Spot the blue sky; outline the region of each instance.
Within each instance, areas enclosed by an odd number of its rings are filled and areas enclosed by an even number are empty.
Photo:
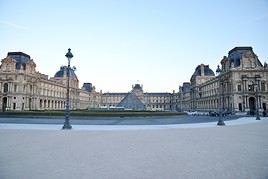
[[[37,65],[37,70],[50,76],[54,76],[61,66],[67,64],[65,56],[67,49],[71,47],[74,57],[71,62],[77,69],[76,73],[80,81],[80,86],[85,82],[92,82],[96,87],[97,91],[102,90],[106,92],[126,92],[131,90],[131,85],[138,82],[143,84],[145,92],[167,92],[178,91],[178,87],[184,82],[189,80],[196,66],[202,63],[209,64],[214,71],[222,58],[230,50],[236,46],[252,46],[254,51],[258,55],[261,62],[268,61],[268,0],[207,0],[201,1],[187,0],[183,1],[159,0],[109,0],[83,1],[79,0],[73,1],[55,1],[49,0],[43,1],[25,0],[0,0],[0,53],[1,59],[5,58],[9,51],[21,51],[30,55]]]

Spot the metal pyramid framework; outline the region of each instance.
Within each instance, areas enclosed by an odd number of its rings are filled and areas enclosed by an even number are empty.
[[[138,110],[146,110],[146,106],[142,102],[136,95],[132,93],[128,93],[117,106],[118,107],[124,107],[125,109]]]

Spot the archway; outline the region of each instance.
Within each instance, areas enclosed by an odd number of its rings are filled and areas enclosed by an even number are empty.
[[[2,100],[2,111],[5,112],[6,111],[7,103],[7,97],[4,97]]]
[[[254,97],[250,97],[249,99],[249,103],[250,115],[254,115],[256,110],[256,101]]]

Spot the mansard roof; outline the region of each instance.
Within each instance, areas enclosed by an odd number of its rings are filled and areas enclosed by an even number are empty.
[[[132,86],[134,88],[132,89],[138,90],[142,90],[142,85],[138,84],[136,84]]]
[[[54,77],[64,77],[64,71],[67,70],[67,66],[61,66],[59,71],[55,73]],[[74,71],[74,69],[70,68],[70,77],[74,77],[72,76],[76,77],[76,75]]]
[[[7,56],[12,56],[10,57],[15,56],[22,57],[22,56],[26,58],[30,59],[30,55],[27,54],[22,52],[8,52]]]
[[[242,55],[243,56],[247,56],[249,55],[256,56],[254,52],[252,47],[236,47],[234,48],[228,52],[228,58],[230,63],[230,67],[232,63],[234,67],[236,67],[240,66],[241,62]],[[259,66],[263,66],[259,60],[257,58],[257,62]]]
[[[82,88],[86,91],[91,92],[93,88],[92,85],[92,83],[83,83],[83,84]]]
[[[202,71],[201,66],[204,66],[204,76],[215,76],[215,74],[209,67],[209,65],[205,65],[201,64],[202,65],[198,65],[195,70],[195,71],[192,76],[201,76],[202,75]]]
[[[253,51],[253,48],[249,46],[244,46],[246,47],[236,47],[229,51],[228,53],[229,55],[236,51]]]
[[[26,63],[29,61],[30,61],[30,57],[29,55],[22,52],[8,52],[7,56],[11,58],[16,60],[16,69],[21,69],[22,65],[25,68]]]

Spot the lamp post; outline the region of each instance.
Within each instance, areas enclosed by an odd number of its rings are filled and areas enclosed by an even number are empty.
[[[67,92],[66,105],[65,114],[65,118],[64,127],[63,125],[62,129],[72,129],[72,127],[69,122],[70,110],[70,103],[69,105],[70,101],[69,92],[70,91],[69,87],[70,89],[69,85],[70,71],[70,61],[73,56],[72,52],[71,54],[71,50],[69,47],[68,51],[65,56],[66,56],[68,60],[67,75]]]
[[[259,104],[258,90],[258,86],[259,86],[257,78],[259,77],[257,76],[255,76],[255,84],[254,82],[255,89],[256,103],[256,120],[260,120],[259,111],[259,105],[258,102]]]
[[[222,71],[219,66],[218,64],[216,71],[216,73],[219,78],[219,93],[220,97],[219,100],[220,106],[219,113],[219,117],[217,125],[220,126],[224,126],[225,124],[223,118],[222,109],[223,111],[223,82],[222,75]]]

